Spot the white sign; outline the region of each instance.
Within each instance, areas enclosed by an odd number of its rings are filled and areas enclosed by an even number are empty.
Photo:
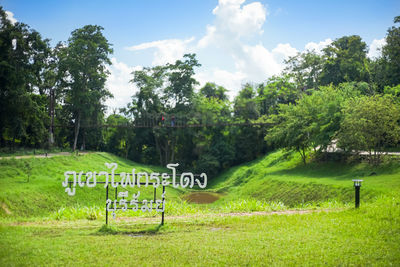
[[[172,164],[168,164],[167,168],[171,170],[173,174],[152,172],[154,173],[140,172],[136,173],[135,169],[128,173],[122,172],[118,174],[115,172],[118,166],[118,163],[105,163],[106,167],[110,169],[110,173],[106,171],[94,172],[85,172],[68,171],[64,172],[65,179],[62,183],[66,193],[70,196],[74,196],[76,192],[76,187],[87,187],[91,188],[97,186],[97,179],[103,178],[106,180],[98,183],[104,183],[104,189],[110,186],[113,188],[123,187],[124,189],[129,188],[138,188],[152,186],[157,189],[160,185],[167,186],[171,184],[175,188],[180,187],[185,188],[189,186],[191,189],[196,184],[201,188],[205,188],[207,184],[207,175],[204,173],[199,174],[201,179],[197,179],[193,173],[189,172],[184,172],[177,178],[176,169],[179,165],[178,163]],[[106,199],[107,211],[111,211],[114,218],[117,207],[124,211],[131,209],[134,211],[140,210],[144,212],[153,210],[154,209],[158,212],[164,212],[165,206],[165,191],[162,195],[162,200],[144,200],[139,202],[140,191],[136,194],[132,194],[132,199],[128,201],[129,195],[129,191],[120,191],[118,195],[119,200]],[[116,176],[120,177],[119,181],[116,181]],[[141,204],[140,209],[138,204]]]

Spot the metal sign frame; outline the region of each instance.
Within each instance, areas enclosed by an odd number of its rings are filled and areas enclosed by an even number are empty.
[[[165,198],[166,186],[162,184],[162,207],[161,207],[163,210],[161,216],[161,221],[160,225],[164,225],[165,209]],[[106,202],[109,198],[109,185],[107,185],[106,188]],[[106,225],[108,225],[108,215],[107,202],[105,207],[106,213]],[[155,204],[156,198],[157,189],[155,186],[154,188],[154,197],[153,199]],[[118,195],[118,187],[115,187],[115,199],[113,200],[116,200]],[[71,189],[71,185],[75,182],[71,181],[68,181],[69,187]],[[96,182],[96,184],[106,184],[106,182],[98,181],[100,182]],[[142,185],[146,185],[146,183],[145,182],[141,182],[138,184]],[[155,183],[148,182],[147,185],[154,185]],[[123,208],[119,207],[114,208],[117,210],[121,210]],[[155,210],[156,208],[157,207],[153,207],[150,209]],[[118,176],[120,175],[118,172],[117,174],[113,174]],[[138,209],[142,207],[138,206]]]
[[[162,214],[161,221],[160,225],[164,225],[164,220],[165,206],[165,194],[164,196],[166,186],[162,186],[163,188],[163,192],[162,190],[163,195],[162,200],[163,205],[162,208],[163,209]],[[106,190],[106,202],[109,198],[108,199],[109,194],[109,185],[107,185]],[[153,199],[155,204],[156,199],[156,195],[157,189],[158,188],[154,187],[154,197]],[[107,203],[106,206],[106,225],[108,225],[108,214]],[[115,200],[117,199],[118,189],[118,187],[115,187]],[[123,209],[120,207],[115,208],[115,209],[119,210]],[[140,183],[140,185],[146,185],[146,183]],[[105,184],[105,182],[98,182],[96,183],[101,183]],[[155,208],[157,207],[152,207],[153,210],[157,209]],[[140,208],[141,206],[137,207]],[[151,184],[150,182],[149,184]]]

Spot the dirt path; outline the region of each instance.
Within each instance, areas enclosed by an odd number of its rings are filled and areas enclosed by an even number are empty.
[[[56,153],[41,154],[33,155],[28,155],[14,156],[0,157],[0,161],[2,159],[10,159],[14,158],[16,159],[33,158],[31,157],[38,158],[50,158],[56,156],[69,156],[74,154],[75,153],[67,152],[60,152]],[[92,153],[94,152],[79,152],[78,155],[82,155]]]
[[[341,209],[323,209],[319,210],[286,210],[282,211],[260,212],[244,212],[222,213],[196,214],[176,216],[165,216],[165,222],[191,222],[197,218],[210,218],[233,217],[256,216],[286,215],[307,214],[323,212],[333,212],[343,210]],[[104,220],[88,221],[90,220],[76,220],[70,221],[44,220],[42,221],[12,222],[2,222],[0,225],[3,224],[13,226],[50,226],[55,227],[84,228],[98,228],[99,226],[104,224]],[[159,223],[162,215],[158,215],[154,217],[117,217],[115,220],[110,217],[109,222],[112,226],[115,223],[122,223],[126,225],[141,223],[142,224],[150,224]]]
[[[166,216],[165,219],[166,221],[171,220],[179,220],[179,221],[187,219],[196,218],[202,218],[225,217],[231,217],[254,216],[259,216],[282,215],[306,214],[324,212],[340,211],[337,209],[332,210],[328,209],[323,209],[319,210],[287,210],[281,211],[259,212],[242,212],[220,213],[198,214],[189,215],[173,216]],[[118,217],[114,220],[118,222],[120,221],[127,222],[135,222],[155,220],[159,220],[160,216],[155,217]]]

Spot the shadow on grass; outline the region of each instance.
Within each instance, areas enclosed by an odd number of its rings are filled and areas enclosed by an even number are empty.
[[[115,227],[106,225],[103,225],[98,231],[93,234],[96,235],[121,235],[138,236],[151,235],[155,235],[160,234],[160,230],[166,227],[160,224],[159,225],[150,227],[143,229],[128,230],[124,229],[119,229]]]

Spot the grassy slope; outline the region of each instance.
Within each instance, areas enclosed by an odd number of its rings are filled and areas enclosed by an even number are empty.
[[[286,158],[282,152],[275,152],[261,159],[232,169],[212,181],[211,190],[226,193],[226,200],[252,197],[270,199],[299,199],[312,194],[318,194],[318,200],[340,196],[341,191],[351,199],[353,192],[351,178],[365,178],[362,194],[371,198],[383,193],[377,200],[362,204],[360,209],[347,208],[326,213],[237,217],[202,216],[177,218],[166,217],[166,226],[156,229],[159,218],[151,219],[150,225],[134,221],[110,221],[115,228],[111,231],[98,231],[105,222],[101,220],[27,222],[23,223],[13,220],[0,220],[0,266],[65,265],[104,265],[129,264],[166,266],[175,265],[276,265],[282,266],[311,265],[335,266],[340,265],[400,265],[400,203],[398,166],[385,166],[379,169],[374,169],[362,164],[352,166],[335,163],[301,166],[297,155],[292,155]],[[37,159],[0,161],[0,197],[2,202],[8,203],[10,210],[19,214],[20,210],[44,216],[45,212],[37,209],[43,204],[43,198],[60,205],[72,205],[86,201],[104,206],[104,189],[90,189],[72,198],[67,196],[61,185],[64,170],[105,170],[104,162],[119,162],[119,171],[129,171],[133,164],[137,169],[148,170],[154,167],[140,166],[105,153],[97,153],[78,157],[57,157],[50,159]],[[31,182],[26,183],[27,162],[32,166]],[[22,198],[25,202],[12,202],[15,196]],[[177,196],[179,192],[171,191],[170,196]],[[372,172],[376,172],[377,176],[367,176]]]
[[[204,210],[210,208],[216,212],[267,210],[277,210],[285,208],[278,203],[269,206],[254,201],[243,203],[242,199],[256,199],[260,200],[282,202],[287,206],[302,206],[301,203],[314,202],[318,203],[329,200],[335,200],[352,203],[354,198],[354,190],[350,179],[361,178],[365,180],[362,189],[362,201],[371,200],[383,193],[400,192],[400,166],[395,164],[385,166],[375,169],[365,164],[348,165],[340,163],[314,163],[303,166],[297,154],[288,154],[278,151],[252,162],[231,169],[211,181],[208,186],[208,190],[223,193],[224,197],[212,205],[200,207]],[[84,211],[72,209],[63,210],[64,207],[71,207],[98,206],[93,211],[101,218],[104,214],[105,190],[101,185],[94,188],[77,188],[76,196],[70,197],[65,193],[61,184],[64,178],[63,173],[67,170],[97,171],[106,170],[104,162],[117,162],[119,166],[116,172],[129,171],[133,168],[137,171],[149,171],[154,170],[161,172],[166,170],[159,167],[141,165],[106,153],[94,153],[80,156],[63,156],[39,159],[35,158],[12,160],[4,159],[0,161],[0,218],[41,217],[51,214],[59,218],[84,218],[91,215],[92,211]],[[166,211],[170,214],[194,213],[199,212],[199,206],[185,206],[171,207]],[[167,191],[168,200],[178,199],[181,192],[169,187]],[[150,199],[152,195],[151,187],[147,190],[141,190],[143,199]],[[367,176],[374,172],[378,175]],[[127,212],[122,216],[130,216]],[[61,209],[62,213],[57,213]]]
[[[104,171],[108,170],[104,164],[106,162],[114,162],[118,163],[118,167],[117,172],[130,172],[134,167],[137,171],[144,171],[151,172],[152,170],[160,172],[166,171],[163,168],[151,166],[141,165],[128,160],[123,159],[107,153],[93,153],[91,154],[76,156],[58,156],[50,158],[6,159],[0,160],[0,217],[16,217],[45,216],[52,212],[59,210],[61,207],[76,206],[92,206],[94,205],[102,207],[105,205],[105,190],[103,185],[99,185],[94,188],[81,188],[77,187],[75,196],[71,197],[66,194],[61,184],[64,179],[63,173],[68,170],[83,171]],[[176,197],[179,192],[171,188],[167,192],[169,199]],[[153,195],[150,187],[146,190],[141,190],[142,197],[149,197]],[[12,214],[7,214],[7,210]]]
[[[351,202],[354,198],[354,191],[352,179],[363,179],[362,192],[362,200],[370,200],[383,193],[396,192],[400,191],[400,164],[396,163],[386,164],[380,167],[372,167],[366,164],[348,164],[331,162],[327,163],[312,163],[304,166],[296,153],[286,154],[280,150],[255,161],[232,168],[214,179],[209,185],[210,190],[227,194],[219,202],[230,200],[252,198],[263,200],[281,201],[288,205],[296,205],[303,202],[315,202],[329,200],[338,200],[342,202]]]

